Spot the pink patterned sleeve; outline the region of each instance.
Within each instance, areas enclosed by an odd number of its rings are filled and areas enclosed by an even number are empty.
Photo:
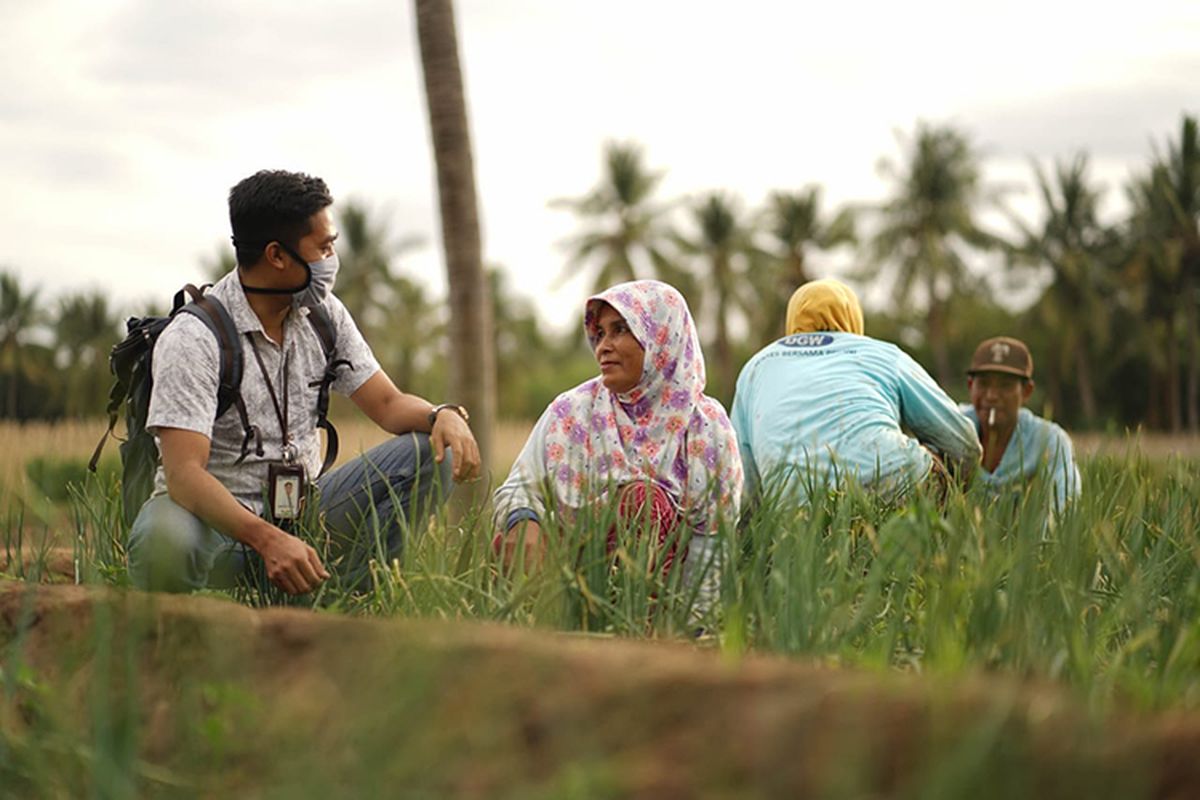
[[[744,474],[735,432],[723,409],[718,434],[719,438],[718,447],[719,454],[718,471],[720,478],[716,488],[717,518],[731,530],[736,525],[740,510],[744,484]]]
[[[734,431],[724,408],[714,399],[705,397],[695,416],[689,434],[689,521],[695,534],[714,535],[723,524],[730,531],[738,518],[744,481],[742,465]]]

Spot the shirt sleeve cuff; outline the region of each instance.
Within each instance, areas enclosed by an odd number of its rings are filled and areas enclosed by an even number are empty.
[[[540,517],[532,508],[517,508],[510,512],[507,517],[505,527],[506,532],[510,530],[518,523],[524,521],[532,521],[540,524]]]

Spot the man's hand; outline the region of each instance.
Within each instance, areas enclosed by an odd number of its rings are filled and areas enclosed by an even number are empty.
[[[414,431],[425,431],[432,404],[418,396],[400,392],[384,372],[380,369],[349,397],[371,419],[386,431],[398,435]],[[445,449],[449,447],[453,457],[454,480],[469,481],[479,477],[480,457],[477,443],[465,421],[450,408],[436,415],[430,435],[431,444],[436,462],[443,462]]]
[[[477,443],[465,420],[451,409],[445,409],[436,416],[430,437],[431,445],[436,463],[441,463],[444,458],[445,449],[449,446],[452,456],[453,476],[456,481],[468,481],[477,478],[480,472],[480,455]]]
[[[320,560],[314,548],[281,530],[275,529],[276,533],[268,538],[258,550],[266,566],[268,576],[271,581],[286,592],[293,595],[305,594],[312,591],[330,577]]]

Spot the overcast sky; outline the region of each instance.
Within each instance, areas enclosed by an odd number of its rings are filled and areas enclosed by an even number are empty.
[[[1121,183],[1147,163],[1152,143],[1177,134],[1181,113],[1200,110],[1200,2],[1182,2],[830,3],[619,0],[468,0],[457,4],[487,261],[502,265],[556,326],[573,320],[586,288],[579,280],[551,290],[565,261],[558,243],[576,227],[569,213],[546,206],[551,198],[581,195],[598,180],[603,142],[628,138],[644,144],[649,165],[665,170],[662,199],[727,188],[757,206],[771,190],[821,183],[831,204],[877,200],[886,192],[875,162],[898,153],[894,131],[910,131],[917,119],[958,124],[986,151],[990,180],[1029,183],[1028,157],[1048,159],[1086,147],[1109,190],[1109,214],[1119,213]],[[123,302],[165,297],[199,275],[198,263],[228,246],[227,191],[241,178],[263,167],[300,170],[323,176],[338,199],[357,198],[385,215],[396,238],[420,234],[428,244],[401,263],[413,275],[428,275],[434,292],[444,292],[430,149],[411,3],[377,0],[330,3],[264,0],[0,0],[5,29],[0,55],[0,176],[3,183],[0,263],[50,296],[71,288],[106,287]]]

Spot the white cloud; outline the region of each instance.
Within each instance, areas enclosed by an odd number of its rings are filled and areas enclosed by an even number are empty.
[[[771,189],[823,183],[828,204],[876,198],[885,190],[873,168],[879,156],[895,153],[894,129],[908,130],[917,119],[952,120],[968,128],[994,157],[992,172],[1006,177],[1027,175],[1026,156],[1045,158],[1086,146],[1112,190],[1149,155],[1149,142],[1173,133],[1200,74],[1193,47],[1200,30],[1200,7],[1186,3],[1147,3],[1108,10],[1093,3],[1019,1],[1002,6],[953,2],[809,4],[530,0],[471,0],[457,5],[488,261],[503,264],[553,323],[573,326],[585,287],[578,281],[550,290],[564,263],[556,243],[575,228],[571,215],[546,207],[552,197],[581,195],[598,179],[603,141],[628,138],[643,142],[650,165],[666,170],[662,199],[725,187],[756,206]],[[0,103],[0,174],[6,187],[0,231],[9,247],[1,259],[50,292],[80,284],[105,285],[121,298],[165,297],[198,273],[197,263],[227,240],[225,194],[235,181],[264,166],[300,169],[324,176],[338,198],[357,197],[390,212],[394,234],[422,234],[431,245],[407,261],[407,267],[442,287],[435,191],[411,5],[369,0],[342,4],[219,0],[203,3],[51,1],[7,4],[9,43],[0,58],[8,82]]]

